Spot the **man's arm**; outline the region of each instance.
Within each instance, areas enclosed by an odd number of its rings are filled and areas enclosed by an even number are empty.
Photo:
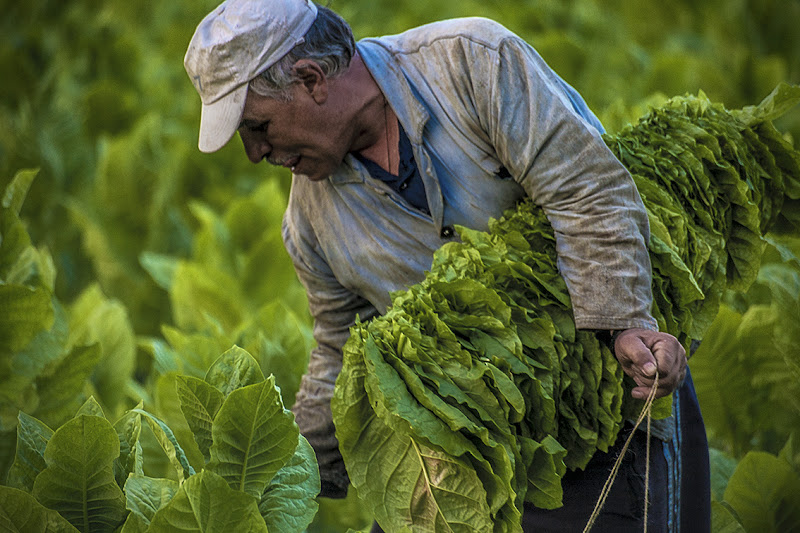
[[[680,383],[685,372],[685,351],[673,336],[656,331],[658,326],[650,313],[652,301],[650,260],[646,245],[649,234],[647,214],[631,177],[603,142],[599,132],[577,113],[573,104],[564,92],[563,83],[531,47],[516,37],[509,37],[497,51],[491,75],[491,90],[475,97],[498,158],[536,203],[543,208],[554,230],[557,242],[558,266],[570,292],[576,324],[578,328],[621,331],[614,344],[616,354],[626,373],[636,381],[635,397],[647,396],[657,368],[659,375],[659,397],[668,394]]]
[[[302,379],[292,410],[301,433],[314,448],[320,468],[321,486],[320,496],[332,498],[346,497],[349,481],[336,439],[330,404],[333,394],[336,379],[342,367],[342,347],[349,336],[349,331],[357,315],[366,321],[378,313],[371,304],[341,286],[322,258],[314,254],[314,247],[307,242],[297,228],[284,221],[283,232],[284,243],[293,261],[298,277],[306,289],[309,303],[309,310],[314,320],[314,337],[318,345],[311,350],[308,368]]]

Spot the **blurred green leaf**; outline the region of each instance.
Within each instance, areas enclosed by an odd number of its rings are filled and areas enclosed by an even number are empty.
[[[718,501],[712,501],[711,508],[711,517],[712,531],[716,533],[746,533],[745,529],[737,519],[728,506]]]
[[[731,476],[735,470],[737,465],[737,461],[720,450],[713,448],[709,448],[710,472],[711,494],[713,500],[718,502],[723,500],[725,490]]]
[[[124,403],[127,382],[132,378],[135,366],[136,346],[135,335],[125,307],[118,301],[107,299],[98,285],[90,285],[70,307],[70,345],[99,343],[102,353],[102,359],[94,368],[92,380],[103,403],[113,412]]]
[[[57,512],[45,507],[28,493],[11,487],[0,486],[0,522],[7,533],[26,533],[30,532],[47,533],[73,533],[79,531]]]
[[[4,308],[0,319],[0,351],[16,352],[26,347],[36,334],[43,330],[48,330],[53,324],[54,316],[50,292],[43,289],[32,289],[22,285],[0,284],[0,307]]]
[[[2,200],[2,208],[7,209],[17,215],[20,211],[31,184],[39,171],[38,169],[30,169],[28,170],[21,170],[15,175],[10,184],[6,188]]]
[[[144,252],[140,257],[140,262],[144,268],[161,288],[167,291],[171,289],[173,280],[179,263],[178,259],[171,256],[149,252]]]
[[[793,531],[800,528],[800,508],[797,504],[800,499],[800,475],[784,460],[764,452],[754,451],[748,453],[740,462],[732,476],[725,491],[724,499],[734,510],[747,531],[756,531],[765,533]]]
[[[36,379],[35,383],[40,399],[38,407],[35,412],[37,417],[53,426],[57,426],[71,417],[88,396],[84,392],[89,379],[100,359],[102,354],[99,344],[93,344],[88,346],[78,346],[69,351],[64,357],[57,361],[50,363]]]
[[[33,489],[34,481],[40,472],[46,467],[45,457],[45,449],[54,431],[39,420],[20,411],[19,416],[19,423],[17,427],[17,436],[16,455],[9,471],[7,483],[11,486],[31,492]]]

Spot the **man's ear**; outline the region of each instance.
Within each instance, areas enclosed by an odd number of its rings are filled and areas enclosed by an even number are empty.
[[[295,75],[306,91],[319,105],[327,101],[328,93],[327,77],[317,62],[309,59],[300,59],[293,65],[292,70]]]

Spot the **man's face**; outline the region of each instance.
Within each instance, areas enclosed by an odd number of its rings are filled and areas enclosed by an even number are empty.
[[[255,164],[265,158],[269,163],[290,168],[294,174],[303,175],[314,181],[325,179],[336,169],[347,153],[349,146],[335,113],[313,98],[301,82],[290,86],[291,100],[287,101],[262,96],[249,89],[242,117],[238,131],[249,159]]]

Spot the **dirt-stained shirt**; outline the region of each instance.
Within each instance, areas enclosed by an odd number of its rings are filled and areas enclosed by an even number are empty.
[[[294,409],[301,430],[317,451],[324,482],[336,483],[333,464],[339,461],[329,404],[342,362],[341,349],[358,314],[363,320],[384,312],[390,304],[390,293],[421,281],[436,249],[456,237],[456,224],[486,231],[490,217],[496,218],[527,195],[543,208],[556,234],[559,270],[568,285],[577,328],[610,330],[658,327],[650,312],[652,299],[650,261],[646,246],[649,234],[646,212],[631,177],[602,141],[600,124],[577,93],[553,71],[530,45],[497,23],[473,17],[433,23],[396,35],[359,41],[357,50],[407,133],[423,180],[430,215],[412,206],[384,182],[374,179],[356,157],[349,154],[330,178],[315,182],[295,175],[283,227],[284,242],[307,293],[316,342]]]

